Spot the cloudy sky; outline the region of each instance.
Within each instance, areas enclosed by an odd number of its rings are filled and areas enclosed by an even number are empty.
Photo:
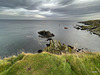
[[[50,19],[57,20],[80,20],[95,19],[100,19],[100,0],[0,0],[0,19],[37,19],[35,20],[40,19],[48,20],[46,19],[50,20],[48,19],[52,20]]]

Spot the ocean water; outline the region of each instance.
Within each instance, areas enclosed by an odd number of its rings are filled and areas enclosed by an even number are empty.
[[[38,37],[38,32],[42,30],[47,30],[53,33],[54,35],[55,33],[55,37],[53,39],[61,41],[61,43],[64,43],[68,45],[78,46],[80,48],[86,48],[91,51],[94,52],[100,52],[100,37],[96,35],[92,34],[89,33],[91,32],[85,31],[77,30],[73,28],[77,23],[77,21],[55,21],[55,20],[50,21],[30,20],[0,20],[0,56],[3,57],[7,56],[16,55],[22,52],[23,51],[27,53],[27,52],[31,53],[35,53],[40,49],[42,49],[46,47],[46,45],[45,45],[47,42],[45,38],[42,38]],[[68,29],[64,29],[64,27],[68,27]]]

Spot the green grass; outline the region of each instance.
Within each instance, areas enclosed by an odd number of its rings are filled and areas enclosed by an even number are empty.
[[[11,57],[6,59],[0,60],[0,75],[100,75],[100,53],[77,53],[61,55],[57,55],[48,53],[42,53],[40,54],[21,54],[17,57]]]
[[[0,73],[4,71],[8,70],[8,68],[9,68],[18,61],[19,61],[20,59],[21,61],[24,56],[24,54],[21,54],[16,57],[16,56],[9,57],[11,58],[6,58],[2,60],[0,60]]]
[[[80,22],[78,23],[82,23],[86,25],[92,25],[94,23],[100,23],[100,20],[91,20],[87,21]]]

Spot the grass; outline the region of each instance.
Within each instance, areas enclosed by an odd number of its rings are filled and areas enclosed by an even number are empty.
[[[19,55],[16,57],[17,56],[13,56],[9,58],[5,58],[2,60],[0,60],[0,73],[6,70],[8,70],[8,68],[9,68],[14,64],[16,64],[14,63],[20,60],[24,57],[24,54],[21,54]]]
[[[82,23],[86,25],[92,25],[94,23],[100,23],[100,20],[91,20],[87,21],[80,22],[78,23]]]
[[[100,75],[100,53],[76,53],[72,54],[68,53],[70,54],[61,55],[57,55],[44,52],[40,54],[21,54],[17,57],[12,57],[1,60],[0,61],[0,75]]]

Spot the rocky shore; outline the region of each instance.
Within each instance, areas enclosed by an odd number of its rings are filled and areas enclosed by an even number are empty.
[[[41,38],[47,38],[46,42],[47,41],[50,42],[45,45],[48,46],[44,49],[38,50],[38,53],[47,52],[54,54],[61,55],[64,53],[67,54],[65,53],[70,53],[83,52],[83,53],[88,52],[87,49],[83,48],[81,49],[74,46],[69,45],[61,44],[61,42],[56,40],[54,40],[51,38],[55,36],[55,35],[49,31],[48,31],[42,30],[44,31],[39,31],[38,33]]]
[[[97,35],[100,36],[100,20],[88,20],[90,21],[78,22],[86,25],[78,25],[74,26],[74,28],[82,30],[86,30],[91,32],[92,33]]]
[[[61,45],[60,41],[54,40],[50,40],[49,44],[46,44],[47,47],[44,49],[42,50],[53,54],[55,54],[60,55],[68,53],[78,53],[76,52],[81,53],[83,53],[81,52],[85,53],[90,51],[87,51],[87,50],[83,48],[81,49],[74,46],[62,44]]]

